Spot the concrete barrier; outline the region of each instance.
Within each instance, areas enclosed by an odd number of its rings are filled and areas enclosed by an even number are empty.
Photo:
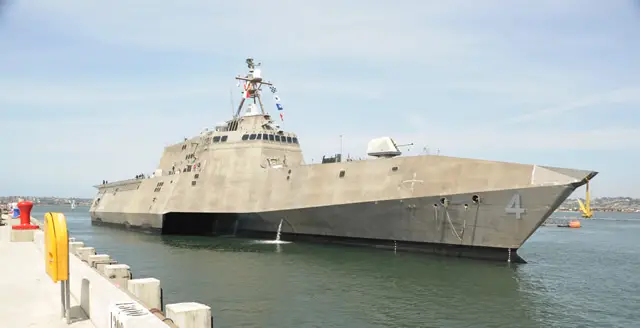
[[[133,324],[133,319],[126,318],[122,313],[119,317],[113,318],[110,312],[115,304],[129,304],[134,307],[136,306],[143,310],[140,315],[135,316],[135,323],[141,327],[158,328],[167,328],[166,324],[161,321],[138,303],[139,302],[124,291],[113,284],[98,272],[83,262],[76,256],[69,256],[70,290],[72,295],[75,299],[80,301],[80,305],[94,325],[98,328],[112,328],[114,319],[122,323],[129,321]],[[37,246],[40,250],[44,248],[44,232],[37,230],[35,239],[43,244]]]
[[[118,264],[106,254],[96,255],[94,247],[85,247],[83,242],[70,238],[69,248],[71,256],[69,256],[70,290],[72,297],[79,301],[80,305],[96,328],[110,328],[114,327],[133,328],[137,327],[154,328],[213,328],[210,306],[191,302],[185,303],[167,304],[167,315],[161,314],[162,302],[162,293],[159,280],[152,278],[133,279],[128,264]],[[44,253],[44,234],[43,230],[36,230],[34,236],[34,241],[39,251]]]
[[[97,264],[102,263],[111,264],[115,264],[110,262],[112,262],[112,261],[109,255],[105,254],[95,254],[97,255],[92,255],[88,256],[88,258],[87,262],[91,267],[96,268],[97,268]],[[98,270],[101,271],[103,270]]]
[[[151,278],[142,278],[140,279],[132,279],[127,282],[127,287],[128,291],[137,297],[146,307],[151,308],[162,309],[162,299],[160,283],[159,279]]]
[[[80,248],[76,248],[76,253],[77,255],[82,261],[87,262],[88,262],[88,257],[96,254],[95,248],[91,247],[78,247]]]
[[[132,278],[132,274],[128,265],[124,264],[111,264],[105,266],[103,272],[106,277],[110,281],[118,287],[127,288],[127,284],[128,280]]]
[[[79,241],[75,241],[73,242],[69,242],[69,252],[72,254],[77,254],[77,250],[78,248],[82,248],[84,247],[84,243]]]
[[[188,303],[169,304],[166,308],[166,316],[172,318],[176,325],[181,328],[190,328],[213,327],[210,307],[199,303],[187,302]]]

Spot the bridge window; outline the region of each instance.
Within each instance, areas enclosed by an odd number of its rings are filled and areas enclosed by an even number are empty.
[[[249,136],[249,140],[255,140],[256,138],[256,134],[252,134]]]
[[[298,144],[298,141],[297,137],[293,137],[292,140],[292,141],[294,144]]]
[[[220,140],[222,142],[226,142],[228,138],[228,137],[229,136],[225,135],[221,137]]]
[[[275,140],[276,142],[280,142],[280,136],[279,135],[275,135]]]
[[[262,134],[257,134],[257,140],[261,140],[262,138]]]
[[[242,140],[244,141],[248,140],[249,136],[250,135],[246,134],[242,136]]]
[[[292,137],[288,136],[285,138],[287,139],[287,143],[292,143]]]
[[[220,141],[220,136],[214,136],[213,138],[213,142],[216,143]]]
[[[263,134],[262,137],[263,140],[268,140],[269,139],[268,134]]]
[[[286,137],[287,136],[281,136],[281,141],[282,143],[286,143],[287,142]]]
[[[274,141],[275,139],[274,135],[273,134],[269,134],[269,141]]]

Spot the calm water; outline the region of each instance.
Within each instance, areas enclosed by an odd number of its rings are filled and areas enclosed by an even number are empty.
[[[168,237],[129,232],[111,228],[92,226],[86,208],[35,206],[32,215],[40,219],[47,210],[65,212],[71,235],[132,268],[134,278],[155,277],[162,281],[166,303],[194,301],[212,306],[215,327],[519,327],[640,327],[640,244],[637,240],[640,233],[640,214],[596,213],[596,220],[583,220],[581,229],[541,227],[519,252],[530,263],[517,265],[349,247],[295,243],[280,245],[260,244],[248,239],[193,237]],[[574,213],[557,213],[561,217],[578,216]]]

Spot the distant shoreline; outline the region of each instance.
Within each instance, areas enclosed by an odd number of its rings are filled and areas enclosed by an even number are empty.
[[[636,213],[640,212],[640,209],[628,208],[623,209],[611,208],[591,208],[592,213],[593,212],[610,212],[631,213]],[[555,212],[576,212],[580,213],[581,211],[578,209],[572,209],[560,208],[554,211]]]

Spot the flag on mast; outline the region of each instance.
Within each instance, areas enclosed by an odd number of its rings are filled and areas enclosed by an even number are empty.
[[[281,121],[285,121],[283,119],[283,115],[282,110],[283,112],[283,107],[280,103],[280,97],[276,94],[277,90],[275,87],[271,86],[270,88],[271,88],[272,93],[274,93],[273,99],[274,99],[278,111],[280,111],[279,116],[280,114]]]
[[[245,82],[243,88],[244,89],[243,96],[244,99],[248,99],[249,97],[249,91],[251,87],[250,83],[249,82]]]

